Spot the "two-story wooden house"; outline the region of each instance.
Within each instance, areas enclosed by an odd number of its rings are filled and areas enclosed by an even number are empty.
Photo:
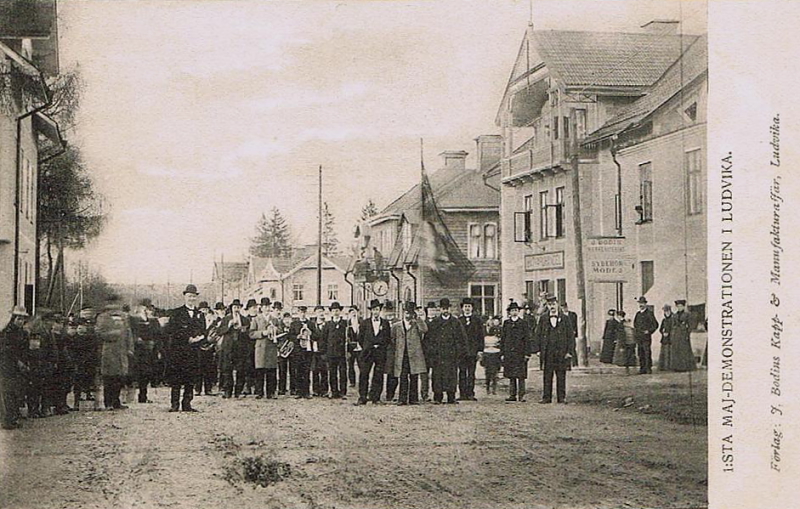
[[[483,135],[476,139],[478,168],[466,169],[467,151],[447,151],[442,153],[443,165],[429,177],[433,197],[446,227],[461,255],[471,263],[472,270],[462,278],[444,281],[438,277],[420,254],[420,233],[423,206],[421,184],[415,185],[391,203],[369,222],[368,237],[364,246],[365,259],[355,264],[356,292],[356,303],[363,308],[370,299],[377,298],[398,303],[414,301],[421,305],[429,301],[448,297],[456,309],[462,298],[469,296],[476,302],[476,309],[483,314],[492,315],[498,313],[501,305],[500,262],[499,171],[491,171],[497,169],[501,153],[502,141],[498,135]],[[383,277],[375,280],[358,267],[376,268]]]

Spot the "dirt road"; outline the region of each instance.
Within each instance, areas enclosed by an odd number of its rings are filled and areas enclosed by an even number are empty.
[[[596,404],[540,405],[534,402],[539,382],[531,380],[532,395],[527,403],[506,403],[500,394],[460,405],[382,406],[355,407],[349,400],[225,400],[215,397],[197,397],[195,403],[201,414],[167,413],[168,391],[157,388],[153,405],[132,404],[129,410],[110,412],[78,412],[66,416],[26,421],[24,429],[0,433],[0,507],[5,508],[234,508],[433,508],[656,507],[685,508],[706,506],[706,427],[671,422],[661,416]],[[570,391],[577,396],[608,386],[609,375],[570,376]],[[621,397],[644,378],[631,377],[629,382],[615,379]],[[265,481],[266,488],[245,480],[248,476]],[[661,379],[665,388],[674,385],[666,374]]]

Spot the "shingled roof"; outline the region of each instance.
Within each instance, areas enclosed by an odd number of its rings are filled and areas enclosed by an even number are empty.
[[[708,72],[708,45],[707,36],[702,36],[695,39],[694,43],[688,47],[682,57],[675,60],[659,80],[648,90],[644,96],[619,111],[602,126],[587,137],[583,143],[592,143],[604,138],[617,134],[642,121],[679,92],[683,88]]]
[[[500,201],[499,192],[485,185],[482,172],[478,170],[453,168],[442,168],[429,175],[431,186],[437,206],[441,209],[455,208],[462,209],[472,208],[477,209],[499,207]],[[383,209],[379,215],[374,217],[373,221],[390,216],[404,214],[408,221],[416,225],[419,221],[421,210],[421,195],[420,184],[416,184],[402,195]]]
[[[567,86],[632,87],[646,87],[652,85],[678,57],[684,47],[694,42],[698,36],[640,33],[597,32],[548,30],[533,32],[533,40],[541,58],[552,75]]]

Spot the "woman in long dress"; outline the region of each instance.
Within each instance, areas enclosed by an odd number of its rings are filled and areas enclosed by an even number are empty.
[[[689,371],[696,369],[694,354],[691,346],[690,333],[690,318],[689,314],[685,309],[686,300],[675,300],[676,312],[673,316],[673,322],[671,336],[671,370],[680,372]]]
[[[661,343],[661,347],[658,364],[660,371],[668,371],[672,370],[672,333],[674,318],[671,307],[668,303],[663,306],[663,318],[660,325]]]
[[[615,345],[616,341],[616,330],[618,326],[618,322],[615,318],[615,311],[611,308],[608,312],[609,319],[606,321],[602,339],[603,341],[600,356],[600,363],[610,364],[613,363]]]

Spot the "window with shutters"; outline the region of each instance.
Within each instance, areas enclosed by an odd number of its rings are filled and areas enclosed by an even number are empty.
[[[653,219],[653,187],[652,164],[650,161],[639,165],[640,187],[640,202],[637,210],[640,216],[639,223],[651,222]]]
[[[703,207],[704,196],[702,178],[702,161],[700,149],[685,152],[684,163],[686,169],[688,193],[687,192],[688,205],[688,213],[691,215],[702,213]]]

